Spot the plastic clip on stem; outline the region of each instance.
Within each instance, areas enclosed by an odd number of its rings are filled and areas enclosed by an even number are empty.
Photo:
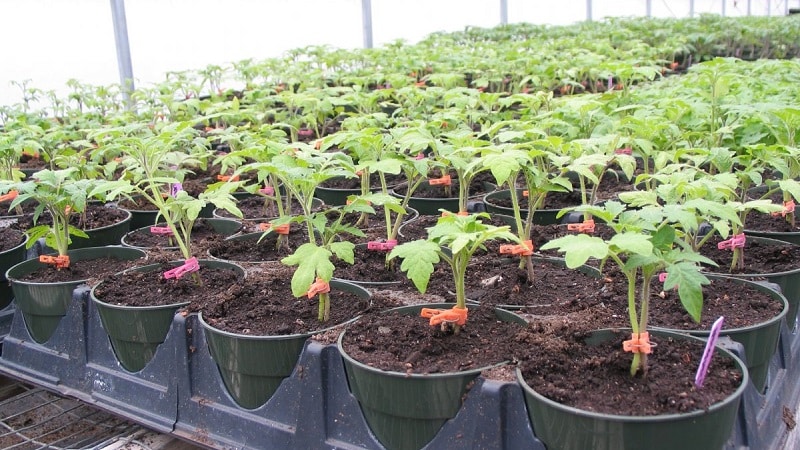
[[[185,274],[194,272],[198,271],[200,267],[198,261],[196,257],[192,257],[192,258],[185,260],[184,264],[168,271],[164,272],[163,275],[165,279],[177,279],[181,278]]]
[[[391,239],[384,242],[376,241],[369,241],[367,244],[367,249],[375,251],[389,251],[393,249],[397,244],[397,240]]]
[[[68,268],[70,264],[70,257],[67,255],[52,256],[46,255],[39,255],[39,263],[54,265],[57,269]]]
[[[631,339],[623,342],[623,350],[627,352],[647,354],[652,353],[652,346],[653,346],[649,340],[649,332],[644,332],[640,333],[631,333]]]
[[[431,308],[422,308],[420,314],[421,317],[430,319],[429,323],[432,327],[444,323],[453,323],[459,326],[465,325],[468,315],[468,308],[460,308],[455,306],[451,309],[446,310]]]
[[[290,224],[284,224],[275,226],[271,223],[260,223],[258,227],[260,231],[266,231],[271,230],[277,234],[286,235],[290,234]]]
[[[790,200],[783,203],[784,210],[777,212],[770,213],[774,217],[780,216],[784,218],[787,214],[794,213],[795,209],[795,204],[793,200]]]
[[[275,192],[274,188],[271,186],[266,186],[260,189],[259,188],[259,193],[269,196],[273,196]]]
[[[218,175],[217,178],[219,181],[228,182],[228,181],[235,182],[240,180],[238,179],[240,179],[238,175],[228,176],[230,175]]]
[[[171,228],[167,226],[166,227],[152,226],[151,225],[150,230],[151,234],[160,235],[173,235],[173,232]]]
[[[527,240],[520,244],[515,244],[501,245],[499,250],[500,254],[508,254],[520,256],[532,256],[534,247],[532,241],[533,240]]]
[[[307,292],[307,298],[313,298],[317,294],[327,293],[330,292],[330,287],[329,283],[320,278],[316,278],[315,282],[311,284]]]
[[[0,197],[0,203],[2,202],[13,201],[18,195],[18,191],[14,190],[12,190],[7,193],[1,196]]]
[[[717,245],[720,250],[728,249],[729,250],[733,250],[736,248],[742,248],[745,246],[746,238],[745,234],[741,233],[733,236],[730,239],[719,242]]]
[[[443,175],[442,177],[438,178],[429,179],[428,182],[430,186],[440,185],[443,186],[450,186],[452,182],[451,177],[450,175]]]
[[[589,219],[582,222],[583,223],[571,224],[567,224],[567,231],[575,231],[583,233],[590,233],[588,234],[594,233],[595,229],[595,223],[593,219]]]

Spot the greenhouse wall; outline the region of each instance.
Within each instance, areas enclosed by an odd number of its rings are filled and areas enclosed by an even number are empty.
[[[277,56],[290,49],[311,45],[327,45],[344,48],[363,47],[362,0],[192,0],[137,0],[125,2],[134,77],[137,83],[149,84],[163,80],[166,72],[201,68],[211,64],[223,64],[248,58],[264,58]],[[22,82],[30,80],[26,86],[64,94],[70,91],[64,84],[71,78],[86,83],[105,85],[119,82],[110,2],[105,0],[1,0],[0,5],[0,38],[3,43],[3,57],[0,61],[0,106],[22,101]],[[688,17],[693,9],[694,14],[757,15],[784,15],[792,7],[800,6],[800,0],[560,0],[557,5],[541,0],[505,0],[508,21],[558,25],[613,16],[645,16],[649,12],[654,17]],[[501,0],[371,0],[373,45],[378,46],[400,39],[414,42],[435,31],[457,31],[467,26],[490,27],[501,23]]]

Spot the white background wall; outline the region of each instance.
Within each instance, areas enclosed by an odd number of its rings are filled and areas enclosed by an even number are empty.
[[[127,0],[125,4],[134,75],[139,85],[161,81],[167,71],[201,68],[209,64],[222,64],[243,59],[277,56],[288,49],[317,44],[348,48],[360,47],[363,43],[361,9],[361,0]],[[30,86],[67,93],[64,83],[71,78],[94,84],[111,84],[119,81],[109,0],[0,0],[0,105],[21,101],[21,93],[10,81],[30,80]],[[374,42],[376,46],[401,38],[414,42],[431,32],[460,30],[468,25],[488,27],[500,24],[499,0],[372,0]],[[586,19],[586,0],[507,0],[509,22],[567,24]],[[593,16],[645,16],[646,0],[593,0]],[[689,0],[652,0],[653,15],[660,17],[686,17],[689,12]],[[769,3],[773,15],[783,15],[787,1],[791,7],[800,6],[800,0],[750,0],[753,15],[765,15]],[[695,0],[695,13],[721,13],[723,0]],[[747,0],[725,0],[727,15],[745,15]]]

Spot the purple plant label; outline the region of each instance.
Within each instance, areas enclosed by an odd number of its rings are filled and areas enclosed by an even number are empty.
[[[182,185],[182,183],[178,182],[171,184],[170,194],[173,198],[177,195],[179,191],[183,190]]]
[[[704,383],[705,378],[712,359],[714,350],[724,321],[724,316],[720,316],[712,325],[710,333],[695,378],[695,384],[698,388],[702,388]]]
[[[607,90],[612,90],[613,86],[613,77],[611,76],[608,77],[607,86]]]

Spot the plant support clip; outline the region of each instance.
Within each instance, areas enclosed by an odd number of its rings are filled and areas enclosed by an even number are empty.
[[[383,242],[377,241],[369,241],[367,244],[367,249],[375,251],[389,251],[393,249],[397,244],[397,239],[390,239]]]
[[[733,250],[737,248],[742,248],[745,246],[746,238],[745,234],[741,233],[733,236],[729,239],[722,241],[717,244],[718,249],[722,250],[726,249]]]
[[[775,217],[779,216],[784,217],[788,214],[794,213],[795,209],[795,203],[792,199],[783,203],[783,210],[778,212],[773,212],[770,214],[774,217]]]
[[[640,333],[631,333],[631,339],[623,342],[623,350],[627,352],[648,354],[652,353],[653,344],[649,340],[649,332],[644,332]]]
[[[9,201],[13,201],[18,195],[18,191],[16,190],[12,190],[7,193],[1,196],[0,197],[0,203]]]
[[[285,235],[290,234],[290,224],[284,224],[275,226],[271,223],[267,222],[268,223],[260,223],[258,226],[259,230],[265,232],[270,230],[278,234]]]
[[[233,176],[227,175],[217,175],[217,180],[224,182],[229,182],[227,181],[234,182],[239,181],[239,179],[240,179],[238,175],[231,175]]]
[[[267,186],[265,185],[264,187],[258,190],[258,192],[264,195],[268,196],[272,196],[276,193],[275,192],[274,188],[271,186]]]
[[[429,325],[434,326],[444,323],[453,323],[459,326],[465,325],[468,315],[468,308],[460,308],[455,306],[451,309],[446,310],[431,308],[422,308],[419,315],[424,318],[429,318]]]
[[[184,264],[173,269],[167,271],[163,273],[164,279],[169,279],[173,278],[177,279],[181,278],[184,274],[195,272],[200,269],[199,263],[196,257],[192,257],[192,258],[185,260]]]
[[[534,247],[532,241],[533,240],[526,240],[521,244],[515,244],[501,245],[499,250],[500,254],[508,254],[520,256],[532,256]]]
[[[167,226],[163,227],[155,226],[151,226],[150,228],[150,232],[151,234],[160,235],[173,235],[173,232],[171,228]]]
[[[595,232],[595,223],[593,219],[585,220],[582,223],[570,224],[567,225],[567,231],[574,231],[591,234]]]
[[[70,257],[67,255],[52,256],[46,255],[39,255],[39,263],[54,265],[58,269],[68,268],[70,264]]]
[[[317,294],[327,293],[330,292],[330,287],[329,283],[320,278],[316,278],[316,281],[310,285],[308,290],[306,294],[309,299],[313,297]]]
[[[443,186],[450,186],[452,182],[451,177],[450,175],[443,175],[442,177],[438,178],[429,179],[428,182],[430,186],[440,185]]]

